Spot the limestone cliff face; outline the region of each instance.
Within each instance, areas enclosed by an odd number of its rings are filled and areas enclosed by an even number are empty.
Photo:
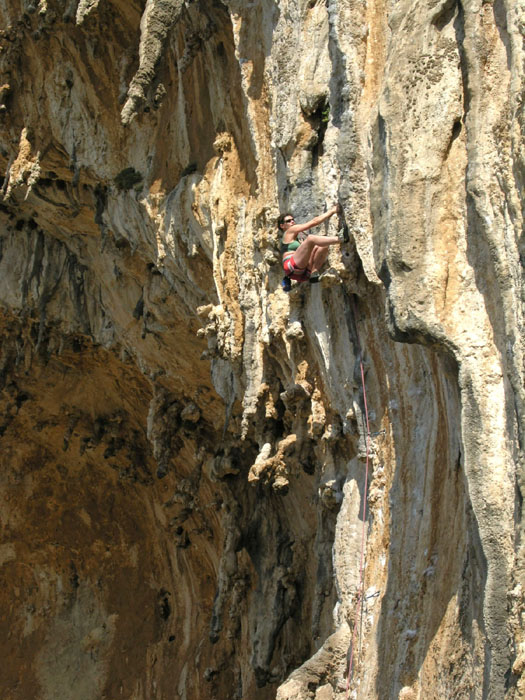
[[[4,700],[186,699],[513,699],[525,697],[524,564],[522,515],[524,418],[524,71],[525,5],[522,0],[318,1],[302,0],[4,0],[0,4],[0,256],[1,398],[0,687]],[[332,251],[322,283],[282,292],[276,215],[289,209],[305,221],[339,199],[352,242]],[[367,441],[370,447],[366,510],[363,522]],[[365,379],[370,436],[367,432],[361,370]],[[364,580],[359,574],[364,532]]]

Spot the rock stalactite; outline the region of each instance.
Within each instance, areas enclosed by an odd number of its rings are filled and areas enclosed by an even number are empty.
[[[4,0],[0,5],[0,301],[1,494],[0,689],[5,700],[163,699],[202,700],[525,699],[524,570],[522,499],[524,484],[524,128],[525,5],[522,0],[396,2],[341,0]],[[282,289],[277,215],[290,209],[303,222],[339,200],[351,242],[332,248],[320,284]],[[370,432],[366,428],[361,366],[365,382]],[[351,637],[358,640],[348,678]],[[359,575],[364,530],[364,581]],[[336,216],[320,232],[334,233]]]

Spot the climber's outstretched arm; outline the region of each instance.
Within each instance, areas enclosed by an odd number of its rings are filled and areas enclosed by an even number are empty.
[[[320,225],[336,213],[340,211],[340,205],[335,205],[322,214],[313,218],[310,221],[300,224],[295,223],[286,230],[284,242],[287,243],[296,239],[298,234]]]

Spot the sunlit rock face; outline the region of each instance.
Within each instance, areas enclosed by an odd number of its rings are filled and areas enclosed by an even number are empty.
[[[515,699],[525,697],[525,665],[522,521],[524,414],[523,342],[524,66],[525,6],[522,0],[420,2],[151,0],[3,0],[0,4],[0,234],[1,412],[0,687],[5,700],[186,699]],[[290,210],[304,222],[339,200],[344,212],[321,227],[321,234],[347,225],[351,243],[332,247],[322,283],[282,291],[277,215]]]

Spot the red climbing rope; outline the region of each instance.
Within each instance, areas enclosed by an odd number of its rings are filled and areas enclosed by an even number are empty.
[[[346,700],[348,700],[350,684],[352,679],[353,671],[353,667],[354,651],[357,634],[358,620],[361,612],[361,608],[364,594],[364,559],[366,531],[367,497],[370,450],[370,431],[367,400],[364,369],[359,347],[360,363],[360,367],[365,414],[366,428],[366,462],[362,509],[362,537],[360,559],[360,580],[358,590],[358,595],[353,633],[350,649],[346,688]],[[354,310],[354,318],[356,318],[355,309],[355,304],[352,299]]]

